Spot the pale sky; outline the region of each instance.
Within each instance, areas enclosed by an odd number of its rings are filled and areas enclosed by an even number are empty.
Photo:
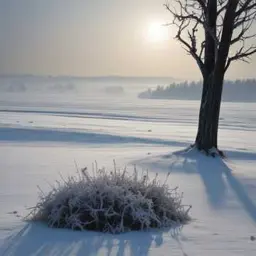
[[[124,76],[170,76],[185,79],[200,79],[200,74],[195,63],[172,37],[171,28],[161,28],[165,31],[158,33],[157,26],[171,21],[171,16],[163,6],[164,0],[0,0],[0,74],[27,74],[50,75],[97,76],[115,75]],[[255,77],[256,60],[255,56],[250,64],[238,63],[229,71],[228,77],[235,78]]]

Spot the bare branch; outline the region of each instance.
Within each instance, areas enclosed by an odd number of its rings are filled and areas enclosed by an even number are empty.
[[[239,16],[243,13],[248,11],[251,10],[255,9],[256,5],[256,2],[253,0],[245,0],[244,2],[240,4],[241,6],[240,8],[236,13],[237,18]]]
[[[198,2],[204,12],[205,14],[207,9],[206,6],[206,1],[204,0],[198,0]]]
[[[179,7],[179,13],[175,7],[168,4],[164,5],[168,11],[172,14],[173,18],[173,22],[171,24],[177,26],[177,33],[175,38],[182,44],[184,49],[194,58],[203,76],[205,76],[205,69],[203,61],[203,56],[202,56],[204,48],[204,44],[201,43],[201,49],[198,55],[198,47],[197,36],[198,28],[201,24],[202,27],[204,23],[202,11],[196,13],[195,9],[196,7],[189,2],[191,1],[182,2],[179,0],[174,0]],[[185,40],[184,33],[186,33],[188,37],[188,40]],[[205,2],[202,0],[199,7]]]
[[[252,54],[256,53],[256,46],[252,46],[246,49],[245,49],[243,45],[237,52],[234,56],[228,58],[228,60],[225,68],[225,72],[226,72],[230,65],[233,61],[243,61],[248,63],[248,60]]]
[[[203,76],[205,76],[206,69],[212,69],[212,65],[217,63],[217,58],[223,54],[223,45],[228,44],[227,50],[224,55],[225,59],[222,63],[222,68],[224,65],[226,71],[231,63],[232,62],[238,60],[247,61],[248,57],[256,52],[255,46],[248,47],[246,50],[244,46],[248,39],[256,38],[256,34],[250,33],[250,29],[256,20],[256,0],[240,0],[236,1],[228,0],[171,0],[171,4],[167,3],[163,6],[172,14],[173,21],[167,25],[173,25],[177,27],[176,39],[181,43],[183,47],[195,60],[200,69]],[[233,9],[233,17],[228,29],[230,37],[225,37],[225,16],[226,18],[231,6]],[[228,57],[230,47],[234,46],[239,49],[234,56]],[[198,37],[198,31],[204,34],[204,38]],[[212,56],[211,52],[215,52],[215,56]],[[225,43],[221,42],[225,38]]]

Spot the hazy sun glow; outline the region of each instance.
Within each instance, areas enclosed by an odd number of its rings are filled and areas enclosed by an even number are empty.
[[[164,26],[163,23],[157,22],[153,22],[149,24],[147,34],[147,39],[151,42],[161,42],[165,41],[169,39],[168,27]]]

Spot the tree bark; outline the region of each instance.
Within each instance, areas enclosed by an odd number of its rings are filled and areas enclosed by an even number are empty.
[[[204,88],[202,98],[201,106],[200,110],[199,119],[198,131],[195,144],[199,150],[203,150],[207,152],[213,148],[218,148],[218,131],[220,110],[222,93],[223,83],[224,77],[223,73],[218,73],[210,76],[204,80]]]
[[[218,56],[211,46],[210,47],[205,49],[205,55],[206,59],[205,62],[207,69],[206,75],[204,77],[203,87],[199,117],[198,131],[195,143],[196,147],[200,150],[204,150],[207,154],[212,149],[218,149],[218,132],[220,111],[222,94],[225,71],[225,67],[230,47],[230,43],[232,38],[235,15],[236,9],[238,5],[239,0],[229,0],[226,14],[225,14],[223,26],[223,31],[218,51]],[[214,4],[211,11],[209,15],[211,27],[217,26],[214,22],[215,9]],[[211,6],[209,4],[209,12]],[[206,40],[206,44],[209,44]],[[210,46],[213,43],[210,42]]]
[[[206,44],[205,51],[205,72],[203,78],[203,86],[201,98],[201,103],[199,115],[198,130],[196,138],[196,143],[197,147],[201,150],[201,149],[208,150],[210,146],[212,139],[205,134],[211,125],[207,125],[207,116],[208,116],[207,112],[214,112],[209,105],[208,107],[208,102],[211,102],[213,100],[212,97],[213,96],[211,91],[213,86],[213,82],[212,79],[216,61],[215,42],[212,36],[209,32],[210,29],[215,35],[216,33],[217,7],[217,0],[210,0],[207,7],[206,18],[209,30],[205,30],[205,46]]]

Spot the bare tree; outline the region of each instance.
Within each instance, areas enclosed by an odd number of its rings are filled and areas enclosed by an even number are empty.
[[[173,19],[170,24],[177,27],[176,39],[181,43],[183,47],[195,60],[201,72],[203,79],[203,88],[202,92],[197,135],[194,146],[200,150],[204,150],[208,154],[214,151],[222,154],[218,149],[218,134],[219,118],[223,85],[225,74],[231,63],[235,61],[240,60],[247,62],[250,56],[256,52],[256,45],[248,45],[256,35],[250,34],[250,30],[256,17],[256,0],[172,0],[164,5],[172,15]]]

